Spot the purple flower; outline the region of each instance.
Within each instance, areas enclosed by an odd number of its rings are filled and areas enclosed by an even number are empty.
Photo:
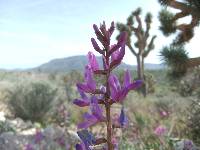
[[[93,73],[89,66],[86,66],[85,69],[84,80],[86,81],[83,83],[78,83],[77,86],[79,89],[85,92],[90,93],[94,92],[96,89],[96,83],[94,79],[93,78]]]
[[[78,91],[81,97],[81,99],[75,99],[73,102],[73,104],[78,105],[80,107],[89,106],[90,105],[90,101],[86,94],[78,87],[80,86],[77,86]]]
[[[25,146],[25,150],[34,150],[33,145],[30,144],[26,144]]]
[[[156,127],[155,131],[154,129],[154,134],[156,134],[158,136],[163,136],[167,131],[166,127],[165,126],[159,125],[160,126]]]
[[[40,143],[44,138],[44,136],[40,130],[37,130],[34,137],[34,140],[36,144]]]
[[[119,37],[118,42],[117,44],[112,45],[109,51],[109,56],[110,56],[114,53],[112,52],[119,51],[120,46],[121,47],[125,47],[127,38],[127,33],[126,32],[122,32]]]
[[[116,76],[112,74],[111,74],[109,78],[109,82],[111,89],[111,96],[113,101],[115,102],[119,102],[123,101],[130,90],[132,90],[136,89],[142,85],[142,81],[141,80],[137,80],[132,82],[131,79],[130,72],[127,70],[124,76],[124,81],[123,86],[121,86],[119,81],[117,77],[118,76]]]
[[[169,116],[169,112],[165,111],[161,111],[160,113],[161,117],[168,117]]]
[[[79,143],[81,144],[76,144],[75,148],[77,149],[75,150],[86,150],[84,143]]]
[[[95,145],[96,141],[96,140],[93,134],[91,133],[87,130],[80,130],[82,131],[78,131],[77,133],[80,138],[84,144],[85,148],[88,149],[89,147],[90,146]]]
[[[78,125],[79,130],[81,128],[87,128],[91,126],[96,124],[98,122],[104,121],[105,119],[105,117],[103,115],[103,111],[99,105],[98,102],[97,98],[94,96],[92,96],[90,106],[91,114],[87,113],[86,112],[83,116],[84,118],[84,122],[83,122],[79,124]]]
[[[88,52],[88,54],[89,66],[91,67],[92,71],[94,71],[99,70],[99,66],[95,56],[92,52]]]
[[[193,142],[190,140],[184,140],[184,148],[187,150],[192,150],[192,149],[194,146]]]
[[[124,111],[124,107],[122,107],[121,112],[119,118],[119,123],[121,127],[126,127],[128,124],[128,120],[127,116],[126,116]]]
[[[119,140],[115,137],[112,138],[112,143],[114,146],[114,150],[118,150],[119,148]]]
[[[112,69],[120,64],[125,54],[125,45],[123,46],[119,49],[112,53],[111,58],[111,62],[110,66]]]

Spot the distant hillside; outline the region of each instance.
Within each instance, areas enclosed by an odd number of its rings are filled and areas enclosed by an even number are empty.
[[[87,63],[88,65],[88,61],[86,56],[81,55],[79,56],[74,56],[65,58],[55,59],[50,61],[35,68],[31,69],[32,71],[49,72],[67,72],[73,70],[78,70],[83,71],[84,68]],[[145,68],[148,69],[162,69],[163,67],[163,65],[155,64],[145,64]],[[136,69],[136,66],[134,65],[130,65],[123,63],[122,62],[118,69]],[[101,57],[97,57],[97,62],[98,60],[99,64],[103,64],[102,63]]]

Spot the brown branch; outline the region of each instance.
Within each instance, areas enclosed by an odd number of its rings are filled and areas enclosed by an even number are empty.
[[[194,26],[190,24],[179,24],[181,25],[177,25],[176,28],[179,30],[185,32],[183,31],[187,31],[185,30],[190,28],[192,29]]]
[[[188,16],[190,14],[188,12],[182,11],[183,12],[176,13],[173,19],[174,21],[181,18]]]
[[[148,44],[148,48],[147,49],[143,55],[143,57],[147,57],[150,51],[154,49],[153,44],[156,37],[155,34],[151,39],[150,43]]]
[[[184,3],[173,0],[167,5],[175,9],[177,9],[187,12],[192,12],[193,11],[192,8],[189,7]]]
[[[193,16],[199,16],[199,12],[198,9],[193,8],[182,2],[179,2],[175,0],[173,0],[167,5],[175,9],[178,9],[186,13],[188,13],[192,15]]]
[[[132,48],[131,44],[129,44],[127,45],[132,53],[136,56],[137,56],[137,54],[133,47]]]

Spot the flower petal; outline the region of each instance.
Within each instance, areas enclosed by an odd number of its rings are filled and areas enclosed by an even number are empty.
[[[109,83],[111,90],[110,88],[111,94],[111,98],[112,96],[113,101],[118,101],[120,95],[121,87],[121,86],[117,77],[118,76],[116,76],[112,74],[111,74],[109,78]]]
[[[118,99],[119,102],[122,102],[126,97],[129,91],[128,88],[123,88],[120,92]]]
[[[80,88],[77,84],[77,89],[82,99],[88,99],[87,95],[84,93],[82,89],[80,89]]]
[[[127,69],[124,75],[124,80],[123,87],[128,87],[128,86],[131,82],[131,77],[129,69],[128,71]]]
[[[77,133],[80,138],[84,144],[90,146],[95,144],[96,140],[93,134],[91,133],[87,130],[80,130],[82,131],[78,131]]]
[[[79,143],[81,144],[76,144],[75,148],[77,149],[75,150],[86,150],[84,143]]]
[[[113,74],[111,74],[109,78],[109,83],[111,87],[112,88],[116,90],[114,91],[120,91],[121,90],[121,86],[117,76]]]
[[[119,119],[119,124],[120,122],[121,127],[124,127],[128,125],[128,119],[125,114],[124,109],[124,107],[122,107]]]
[[[91,67],[92,70],[94,71],[99,70],[99,65],[94,54],[92,52],[88,52],[88,57],[89,63]]]
[[[75,99],[73,102],[73,104],[78,105],[76,106],[82,107],[89,106],[90,105],[90,101],[89,101],[82,99]]]
[[[134,90],[140,87],[143,83],[143,81],[141,80],[137,80],[127,86],[128,90]]]
[[[89,66],[86,66],[85,69],[84,78],[85,82],[83,83],[77,83],[77,88],[84,92],[90,93],[91,91],[91,93],[96,90],[96,83],[94,79],[93,80],[93,75],[92,71]],[[80,94],[82,94],[81,92]]]
[[[116,43],[122,46],[126,44],[127,36],[127,32],[122,32],[119,37],[118,39],[118,43]]]
[[[81,123],[79,123],[77,127],[79,128],[77,129],[85,128],[85,129],[97,123],[98,121],[96,117],[88,113],[86,113],[82,116],[84,117],[84,121]]]
[[[97,98],[94,96],[92,96],[91,100],[90,109],[93,115],[100,121],[102,121],[104,119],[103,115],[103,111],[99,105],[98,102]]]
[[[112,55],[117,55],[112,57],[114,57],[114,59],[111,63],[110,66],[112,69],[119,65],[121,62],[125,54],[125,45],[124,45],[119,49],[121,50],[118,50],[112,53]]]
[[[91,88],[91,92],[92,91],[96,89],[96,83],[94,79],[93,78],[93,74],[91,68],[90,70],[88,66],[86,66],[85,71],[85,80],[87,85],[90,90]]]

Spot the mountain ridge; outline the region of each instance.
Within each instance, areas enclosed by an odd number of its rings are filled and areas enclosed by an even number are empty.
[[[46,63],[42,64],[37,67],[30,69],[31,71],[44,72],[68,72],[74,70],[78,70],[83,71],[86,64],[88,64],[88,60],[86,56],[84,55],[76,55],[78,56],[73,56],[62,58],[58,58],[51,60]],[[164,69],[164,65],[162,64],[157,64],[145,63],[145,69],[154,70]],[[131,69],[136,70],[136,65],[130,65],[123,62],[119,65],[118,69]],[[100,65],[101,68],[102,66],[102,59],[100,56],[96,56],[97,60]]]

